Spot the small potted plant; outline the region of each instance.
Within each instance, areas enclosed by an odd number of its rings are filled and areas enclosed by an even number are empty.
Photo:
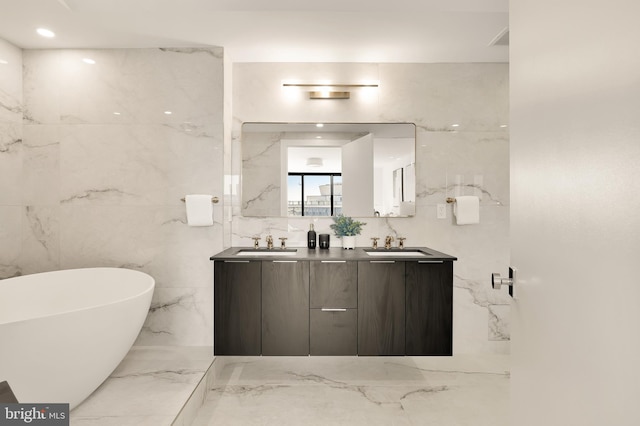
[[[342,245],[344,249],[355,249],[355,236],[361,234],[362,227],[365,223],[357,221],[350,217],[342,215],[337,216],[333,217],[334,224],[330,225],[330,228],[334,231],[336,236],[342,239]]]

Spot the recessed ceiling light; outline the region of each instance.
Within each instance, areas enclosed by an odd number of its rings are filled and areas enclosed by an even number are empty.
[[[322,139],[322,136],[318,135],[317,137],[316,135],[316,139]]]
[[[451,127],[458,127],[461,125],[457,124],[452,124]]]
[[[316,127],[321,128],[325,125],[322,123],[318,123],[317,122]]]
[[[44,28],[39,28],[36,30],[39,35],[40,35],[47,38],[51,38],[55,36],[55,33],[52,31],[48,29]]]
[[[113,112],[114,115],[121,115],[121,113],[116,111],[117,112]]]
[[[84,63],[91,64],[91,65],[96,64],[96,61],[90,58],[83,58],[83,60],[82,60]]]
[[[167,115],[171,115],[172,113],[172,111],[164,111],[164,114]]]
[[[503,124],[499,126],[501,127],[499,128],[506,128],[509,126],[505,124]]]
[[[323,165],[323,159],[318,157],[310,157],[312,158],[308,158],[306,163],[308,167],[322,167]]]

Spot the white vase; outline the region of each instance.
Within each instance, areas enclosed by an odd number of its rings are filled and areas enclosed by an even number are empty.
[[[343,236],[342,239],[342,245],[343,249],[354,249],[355,247],[355,236]]]

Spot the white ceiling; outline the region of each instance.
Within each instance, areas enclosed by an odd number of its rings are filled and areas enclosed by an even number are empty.
[[[491,41],[508,26],[508,0],[193,0],[0,0],[0,37],[22,48],[62,48],[177,47],[207,45],[222,46],[233,62],[508,62],[508,46],[490,46]],[[57,33],[54,39],[45,39],[34,33],[37,27],[46,27]]]

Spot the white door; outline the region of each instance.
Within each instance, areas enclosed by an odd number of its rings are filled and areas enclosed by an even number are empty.
[[[511,202],[512,265],[518,268],[517,298],[512,308],[512,425],[613,426],[640,425],[640,1],[634,0],[519,0],[510,2]]]
[[[365,217],[373,215],[374,206],[373,191],[373,139],[371,133],[342,146],[342,209],[345,216]]]

